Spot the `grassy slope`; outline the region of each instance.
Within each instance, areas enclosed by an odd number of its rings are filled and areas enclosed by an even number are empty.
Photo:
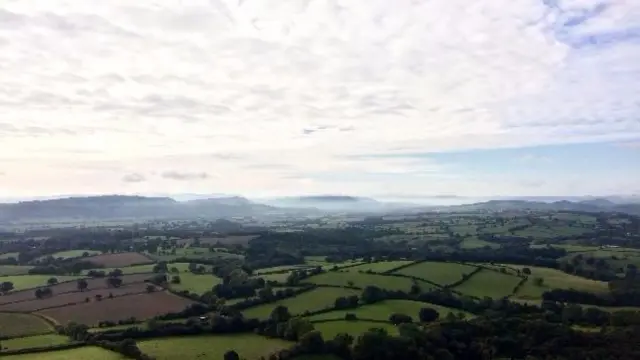
[[[54,330],[48,322],[37,316],[29,314],[15,313],[0,313],[0,335],[8,337],[12,337],[30,335],[35,335],[48,333]]]
[[[262,305],[244,310],[243,313],[246,318],[267,318],[275,307],[279,305],[287,306],[291,314],[301,314],[306,311],[313,311],[322,309],[333,306],[336,298],[342,296],[359,295],[359,291],[339,288],[319,288],[299,295],[293,298],[284,299],[274,303]]]
[[[367,286],[372,285],[391,290],[402,290],[406,291],[410,290],[412,283],[412,279],[380,275],[359,273],[355,272],[327,272],[304,280],[304,282],[322,285],[345,286],[354,286],[360,288],[364,288]]]
[[[521,288],[515,296],[523,299],[540,299],[543,292],[556,288],[561,289],[568,289],[572,288],[577,290],[589,292],[608,292],[608,287],[606,282],[592,280],[583,278],[565,273],[559,270],[540,267],[534,267],[528,266],[531,272],[528,280]],[[535,286],[532,279],[538,277],[544,278],[543,286]],[[527,266],[513,265],[505,265],[514,268],[521,269]]]
[[[314,324],[315,329],[322,333],[324,339],[333,339],[338,333],[347,333],[355,337],[367,331],[372,328],[384,328],[389,334],[396,335],[398,332],[397,327],[390,323],[386,324],[382,323],[363,321],[336,321],[334,322],[329,322]]]
[[[454,283],[462,278],[463,274],[467,274],[474,271],[475,267],[468,265],[464,265],[455,263],[433,262],[424,262],[400,270],[395,273],[417,277],[431,281],[441,285],[446,285]]]
[[[57,278],[58,282],[62,282],[77,279],[82,277],[80,276],[63,276],[41,275],[18,275],[16,276],[9,276],[1,277],[0,281],[11,281],[14,285],[14,290],[22,290],[27,289],[34,288],[47,285],[47,280],[53,277]]]
[[[29,270],[33,268],[32,266],[7,265],[0,265],[0,276],[22,275],[24,275],[28,274]],[[0,277],[0,281],[6,281],[1,279]]]
[[[482,270],[469,279],[454,289],[463,293],[481,298],[485,297],[500,298],[510,295],[517,284],[522,278],[489,270]]]
[[[222,359],[225,352],[229,350],[233,350],[237,351],[241,358],[251,359],[255,359],[269,354],[280,349],[290,347],[292,343],[277,339],[270,339],[256,335],[250,334],[242,334],[238,335],[227,335],[176,337],[143,341],[138,342],[138,346],[143,352],[148,354],[158,360],[191,359]]]
[[[10,360],[90,360],[117,360],[126,359],[122,355],[97,347],[82,347],[76,349],[56,351],[19,355],[8,356],[2,358]]]
[[[355,309],[340,310],[316,315],[307,318],[312,321],[331,319],[344,319],[346,313],[354,313],[359,319],[371,319],[375,320],[388,321],[391,314],[398,313],[405,314],[411,316],[415,322],[419,320],[419,313],[420,309],[425,307],[432,308],[440,313],[440,317],[444,317],[450,312],[457,313],[461,312],[470,317],[472,314],[463,312],[458,310],[432,304],[408,300],[386,300],[370,305],[365,305]]]
[[[388,261],[371,263],[367,263],[349,268],[344,270],[351,272],[366,271],[370,270],[373,272],[381,273],[386,271],[390,271],[402,266],[412,263],[414,261],[405,261],[401,260],[399,261]]]
[[[7,340],[2,340],[2,347],[11,350],[42,347],[45,346],[51,346],[56,345],[65,344],[69,342],[69,337],[55,334],[47,334],[45,335],[41,335],[25,337]]]
[[[221,283],[223,280],[211,274],[206,274],[198,275],[190,273],[183,273],[185,272],[179,274],[181,280],[181,284],[170,284],[171,289],[178,291],[187,290],[194,293],[203,294],[206,292],[211,290],[213,286]],[[173,274],[169,275],[173,277]]]

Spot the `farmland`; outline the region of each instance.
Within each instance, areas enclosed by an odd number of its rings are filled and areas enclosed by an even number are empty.
[[[318,323],[314,324],[315,329],[321,332],[324,337],[330,339],[341,333],[346,333],[356,337],[372,328],[378,328],[386,330],[390,334],[397,334],[398,332],[397,327],[390,323],[374,322],[364,320],[348,321],[340,320],[342,321],[331,321]]]
[[[46,286],[48,279],[52,278],[52,276],[46,275],[18,275],[14,276],[9,276],[1,277],[0,281],[12,282],[14,287],[15,291],[34,288],[44,286]],[[80,276],[54,276],[60,282],[71,281],[80,278]]]
[[[179,337],[144,341],[139,342],[140,349],[158,360],[191,359],[221,359],[226,351],[235,349],[242,358],[251,359],[256,359],[261,356],[268,356],[270,353],[280,349],[289,347],[292,343],[276,339],[270,339],[263,337],[250,334],[244,334],[240,335]]]
[[[0,312],[0,335],[7,337],[18,337],[32,335],[44,334],[53,331],[53,327],[46,321],[42,318],[32,314],[12,313],[6,313]]]
[[[402,269],[395,272],[394,273],[416,277],[431,281],[444,286],[460,281],[463,275],[472,273],[476,268],[472,266],[454,263],[432,262],[423,262]]]
[[[180,278],[180,284],[170,284],[171,289],[178,291],[188,290],[187,291],[199,294],[203,294],[208,291],[210,291],[212,287],[222,282],[222,279],[210,274],[202,274],[182,273],[178,275]]]
[[[338,288],[318,288],[299,295],[293,298],[281,300],[271,304],[262,305],[250,308],[247,310],[243,311],[243,315],[249,318],[253,317],[262,319],[267,318],[275,307],[279,305],[286,306],[292,314],[301,314],[307,311],[314,311],[332,307],[336,298],[342,296],[356,295],[360,293],[354,290]]]
[[[565,273],[559,270],[539,267],[528,267],[531,272],[529,279],[519,290],[516,296],[523,299],[540,299],[543,292],[552,289],[572,289],[589,292],[598,293],[605,293],[609,290],[606,282],[587,279]],[[542,285],[535,285],[533,279],[538,277],[543,279]],[[525,266],[509,265],[511,267],[522,269]]]
[[[407,265],[412,263],[412,261],[383,261],[381,262],[367,263],[349,268],[345,270],[352,272],[356,272],[363,271],[363,272],[370,271],[376,273],[381,273],[393,270],[399,267]]]
[[[28,274],[29,270],[33,268],[32,266],[7,265],[0,265],[0,276],[20,275],[24,275]],[[1,281],[3,279],[1,278],[0,278]]]
[[[401,290],[408,291],[411,287],[412,283],[412,279],[380,275],[350,272],[327,272],[322,274],[314,276],[304,281],[306,282],[321,285],[326,285],[348,287],[365,288],[366,286],[373,285],[383,288],[393,290]]]
[[[85,260],[93,263],[100,266],[110,268],[117,268],[141,264],[147,263],[151,263],[153,261],[145,256],[138,253],[129,252],[129,253],[104,254],[86,258]]]
[[[48,255],[42,257],[36,260],[47,258],[46,257],[50,256],[57,259],[60,258],[64,259],[84,257],[88,256],[92,256],[101,254],[101,252],[93,250],[88,250],[80,249],[78,250],[71,250],[58,252]]]
[[[97,301],[50,309],[36,312],[54,320],[61,324],[65,324],[72,321],[81,324],[85,324],[91,326],[95,326],[101,321],[108,320],[115,321],[127,319],[131,317],[141,320],[146,319],[169,312],[177,312],[182,310],[188,305],[194,302],[163,291],[119,297]]]
[[[384,321],[388,321],[391,314],[399,313],[411,316],[417,322],[420,309],[427,307],[437,311],[440,317],[444,318],[449,312],[458,313],[461,311],[455,309],[422,302],[405,300],[386,300],[374,304],[361,306],[355,309],[351,309],[328,312],[308,317],[307,319],[313,322],[322,320],[339,319],[344,319],[346,314],[355,314],[358,319]],[[463,312],[467,318],[473,315]]]
[[[518,277],[489,270],[481,270],[481,271],[472,276],[470,279],[455,287],[454,289],[464,294],[482,298],[486,297],[495,298],[501,298],[511,295],[515,287],[522,279]]]
[[[2,346],[9,350],[15,350],[19,349],[32,348],[56,345],[64,344],[69,342],[69,338],[65,336],[54,334],[48,334],[42,335],[23,337],[2,341]]]
[[[97,347],[82,347],[76,349],[45,352],[17,355],[6,356],[5,358],[9,360],[67,360],[71,359],[76,360],[120,360],[125,359],[122,355]]]

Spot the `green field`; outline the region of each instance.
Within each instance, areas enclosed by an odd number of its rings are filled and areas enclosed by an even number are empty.
[[[464,274],[468,274],[474,271],[476,268],[472,266],[454,263],[438,262],[424,262],[402,269],[394,273],[405,275],[412,276],[428,280],[441,285],[448,285],[456,282],[460,280]]]
[[[154,264],[146,264],[144,265],[138,265],[116,268],[107,268],[93,269],[96,270],[103,271],[106,273],[110,272],[116,269],[122,270],[123,274],[149,273],[153,272]],[[183,263],[170,263],[167,265],[170,271],[174,267],[178,269],[180,277],[186,272],[189,272],[188,268],[189,264],[185,262]],[[206,272],[210,272],[212,267],[209,265],[201,265],[206,268]],[[90,270],[84,270],[81,274],[87,274]],[[200,266],[200,264],[197,265]]]
[[[475,296],[481,298],[487,297],[496,298],[500,298],[511,295],[512,291],[521,279],[516,276],[501,273],[489,270],[481,270],[468,280],[457,286],[453,289],[468,295]]]
[[[286,273],[270,274],[254,276],[254,277],[258,277],[262,278],[266,281],[275,281],[281,283],[285,283],[290,274],[289,272]]]
[[[219,278],[211,274],[201,274],[201,275],[190,273],[183,273],[178,274],[181,280],[181,284],[170,284],[171,289],[178,291],[188,290],[190,292],[201,294],[211,290],[215,285],[222,283],[222,279]]]
[[[69,350],[65,350],[28,354],[7,356],[2,358],[10,360],[71,360],[69,359],[78,360],[119,360],[126,359],[125,357],[117,353],[113,352],[97,347],[88,346]]]
[[[471,249],[482,248],[486,246],[493,248],[496,248],[500,246],[496,244],[479,239],[475,237],[471,237],[463,240],[460,246],[463,249]]]
[[[180,258],[187,258],[191,261],[196,261],[199,259],[206,259],[229,258],[243,258],[242,255],[233,254],[225,252],[210,252],[209,248],[197,247],[189,247],[185,248],[176,248],[176,254],[145,254],[149,257],[158,261],[171,261]]]
[[[290,347],[292,343],[277,339],[270,339],[256,335],[250,334],[243,334],[239,335],[226,335],[175,337],[160,339],[143,341],[137,342],[141,351],[159,360],[190,359],[222,359],[225,352],[229,350],[235,350],[243,359],[254,360],[262,356],[267,356],[271,353],[281,349]]]
[[[350,272],[367,271],[371,271],[377,273],[381,273],[393,270],[399,267],[412,263],[414,261],[407,261],[402,260],[398,261],[386,261],[370,263],[365,263],[361,265],[356,266],[345,269],[345,270]]]
[[[45,334],[54,331],[53,327],[45,320],[35,315],[18,313],[0,313],[0,336],[9,337],[16,337],[21,336]]]
[[[606,282],[592,280],[568,274],[559,270],[540,267],[514,265],[505,265],[512,268],[521,269],[525,267],[531,269],[531,275],[528,275],[529,278],[525,284],[521,287],[516,295],[517,298],[528,299],[540,299],[543,292],[553,289],[572,289],[589,292],[600,293],[608,291],[608,286]],[[544,278],[542,286],[536,286],[532,280],[537,277]]]
[[[265,273],[274,272],[285,271],[289,271],[297,269],[302,269],[309,268],[312,266],[308,265],[289,265],[285,266],[279,266],[266,268],[258,269],[254,271],[254,274],[259,275]]]
[[[7,340],[3,340],[1,344],[3,348],[10,350],[33,348],[65,344],[69,342],[69,337],[55,334],[47,334],[45,335],[41,335],[17,338]]]
[[[0,276],[20,275],[24,275],[28,274],[29,270],[33,268],[32,266],[4,265],[0,265]],[[0,281],[4,281],[1,279],[0,277]]]
[[[53,277],[57,278],[58,282],[62,282],[81,278],[81,276],[62,276],[40,275],[18,275],[14,276],[9,276],[1,277],[0,281],[5,282],[12,282],[14,286],[14,291],[27,289],[34,288],[47,285],[47,280]]]
[[[16,259],[18,258],[19,254],[18,252],[12,252],[8,253],[0,254],[0,259],[4,259],[2,260],[8,259],[12,257]]]
[[[441,319],[450,312],[456,313],[463,312],[468,318],[473,315],[459,310],[422,302],[407,300],[386,300],[370,305],[366,305],[353,309],[340,310],[311,316],[307,318],[311,321],[334,319],[343,319],[347,313],[355,314],[359,319],[388,321],[391,314],[399,313],[411,316],[415,321],[419,321],[419,311],[423,308],[432,308],[439,312]]]
[[[373,328],[382,328],[392,335],[397,335],[398,331],[397,327],[390,323],[383,323],[364,321],[331,321],[329,322],[318,323],[314,324],[315,329],[321,332],[325,340],[332,339],[339,333],[347,333],[355,337]]]
[[[304,280],[304,282],[322,285],[343,286],[350,286],[357,287],[362,289],[369,285],[373,285],[384,289],[409,291],[412,284],[412,279],[398,277],[352,272],[327,272],[309,278]]]
[[[66,251],[63,251],[43,256],[35,260],[38,260],[43,259],[49,256],[51,256],[56,259],[61,258],[65,259],[82,257],[84,252],[88,252],[89,256],[102,254],[101,253],[100,251],[90,250],[70,250]]]
[[[281,300],[274,303],[256,306],[243,311],[243,315],[247,318],[258,318],[263,319],[267,318],[275,307],[281,305],[286,306],[293,315],[304,313],[306,311],[315,311],[335,306],[334,305],[336,298],[343,296],[359,295],[360,291],[340,288],[319,288],[303,293],[295,297]]]

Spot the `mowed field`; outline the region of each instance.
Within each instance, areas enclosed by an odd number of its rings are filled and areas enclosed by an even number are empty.
[[[608,286],[606,282],[587,279],[565,273],[559,270],[540,267],[513,265],[505,265],[513,268],[520,269],[527,267],[531,270],[531,275],[528,275],[528,281],[521,287],[516,295],[517,298],[526,299],[541,299],[543,293],[552,289],[573,289],[581,291],[596,293],[603,293],[608,292]],[[533,279],[537,277],[543,278],[543,282],[542,286],[535,286]]]
[[[36,300],[35,291],[32,286],[29,290],[15,291],[8,294],[9,295],[0,296],[0,305],[23,301]],[[54,297],[63,294],[73,292],[79,292],[76,281],[72,281],[81,277],[70,277],[74,280],[59,283],[58,285],[49,286],[54,294]],[[107,289],[108,287],[105,278],[88,278],[86,279],[88,287],[86,291],[97,289]],[[137,274],[133,275],[126,275],[121,277],[124,286],[125,285],[136,283],[140,283],[149,278],[149,274]],[[42,286],[46,284],[46,280],[52,276],[36,275],[23,276],[26,277],[41,277],[36,286]],[[60,281],[65,277],[55,277]],[[43,299],[40,301],[45,301],[48,299]]]
[[[385,300],[371,305],[364,305],[354,309],[339,310],[307,317],[311,322],[316,321],[334,319],[344,319],[346,314],[350,313],[356,315],[358,319],[374,320],[383,321],[388,321],[391,314],[398,313],[407,315],[412,317],[414,321],[419,321],[419,311],[423,308],[431,308],[437,311],[442,319],[450,312],[457,314],[461,312],[468,318],[474,315],[458,310],[423,302],[407,300]]]
[[[241,359],[254,360],[262,356],[268,357],[268,355],[281,349],[290,347],[293,343],[278,339],[272,339],[252,334],[241,334],[237,335],[210,335],[167,338],[143,341],[137,342],[140,350],[158,360],[193,359],[222,359],[225,353],[230,350],[234,350],[239,354]]]
[[[145,256],[139,253],[131,252],[126,253],[104,254],[85,258],[89,261],[97,265],[108,268],[116,268],[129,266],[134,265],[147,263],[151,263],[153,261]]]
[[[57,278],[59,282],[63,282],[78,279],[82,277],[78,276],[62,276],[40,275],[16,275],[14,276],[10,276],[0,277],[0,282],[12,282],[14,286],[14,291],[29,289],[46,286],[48,279],[53,277]],[[3,298],[0,298],[0,302],[2,302]]]
[[[0,313],[0,335],[4,337],[14,337],[32,335],[44,334],[54,331],[53,327],[46,321],[42,318],[32,314],[10,313]],[[2,341],[2,345],[4,346],[6,342]]]
[[[185,307],[195,302],[172,294],[165,291],[157,291],[157,292],[119,297],[97,301],[39,311],[38,314],[45,316],[61,324],[65,324],[72,321],[78,323],[93,326],[104,320],[117,321],[133,317],[139,320],[143,320],[170,312],[176,312],[184,310]]]
[[[399,270],[393,273],[412,276],[431,281],[444,286],[454,283],[461,280],[463,275],[473,272],[476,268],[472,266],[454,263],[438,262],[423,262]]]
[[[29,270],[33,268],[32,266],[7,265],[0,265],[0,276],[21,275],[25,275],[28,274]],[[4,281],[1,277],[0,277],[0,281]]]
[[[305,279],[304,283],[311,283],[321,285],[343,286],[344,287],[350,286],[362,289],[371,285],[384,289],[409,291],[413,283],[411,279],[405,278],[381,275],[352,272],[327,272]]]
[[[414,261],[402,260],[397,261],[385,261],[381,262],[367,263],[345,269],[345,270],[350,272],[367,271],[371,271],[377,273],[381,273],[393,270],[399,267],[404,266],[413,262]]]
[[[274,308],[280,305],[286,306],[293,315],[301,314],[307,311],[316,311],[334,306],[335,299],[342,296],[344,297],[354,295],[359,295],[360,291],[340,288],[318,288],[313,290],[303,293],[295,297],[281,300],[274,303],[261,305],[244,310],[243,315],[247,318],[255,318],[264,319],[268,318]]]
[[[177,291],[181,291],[186,290],[193,293],[202,294],[206,292],[211,290],[215,285],[222,283],[222,279],[215,276],[211,274],[203,274],[183,273],[178,274],[169,274],[169,278],[174,275],[178,275],[181,280],[180,284],[169,284],[170,288]]]
[[[10,350],[14,350],[32,348],[51,346],[56,345],[65,344],[69,342],[69,337],[61,335],[53,334],[44,334],[46,335],[41,335],[24,337],[6,340],[2,340],[2,347]]]
[[[3,357],[3,359],[12,360],[122,360],[127,358],[117,353],[113,352],[97,347],[86,346],[79,348],[67,350],[51,351],[49,352],[14,355]]]
[[[360,320],[354,321],[331,321],[314,324],[315,329],[321,332],[325,340],[333,338],[340,333],[347,333],[356,338],[361,334],[368,331],[373,328],[380,328],[386,330],[391,335],[398,335],[398,330],[396,326],[390,323],[383,323]]]
[[[488,297],[497,299],[511,295],[515,287],[521,279],[516,276],[505,274],[490,270],[483,269],[461,284],[455,287],[454,290],[460,291],[461,293],[481,298]]]

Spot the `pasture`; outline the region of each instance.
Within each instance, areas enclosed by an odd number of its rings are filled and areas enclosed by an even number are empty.
[[[444,286],[454,283],[460,280],[464,274],[468,274],[474,271],[477,267],[455,263],[439,262],[422,262],[394,272],[395,273],[405,275],[412,276],[431,281]]]
[[[258,269],[254,271],[254,274],[257,275],[274,272],[286,272],[298,269],[312,268],[312,266],[308,265],[286,265],[284,266],[278,266],[266,268]]]
[[[54,277],[58,279],[58,282],[61,282],[73,280],[81,278],[80,276],[62,276],[40,275],[16,275],[14,276],[9,276],[1,277],[0,282],[12,282],[14,286],[14,291],[16,291],[35,288],[38,287],[46,286],[48,279]]]
[[[193,301],[174,295],[165,291],[155,291],[157,292],[125,296],[79,304],[39,311],[38,313],[56,321],[61,324],[65,324],[72,321],[90,326],[94,326],[101,321],[107,320],[116,321],[122,320],[133,317],[139,320],[145,320],[152,317],[170,312],[176,312],[184,310],[185,307],[194,303]]]
[[[86,260],[100,266],[108,268],[118,268],[141,264],[150,263],[153,261],[145,256],[139,253],[131,252],[126,253],[105,254],[88,257],[87,256]]]
[[[521,269],[526,267],[530,269],[531,273],[526,283],[521,287],[516,295],[517,298],[526,299],[541,299],[542,293],[554,289],[573,289],[581,291],[596,293],[604,293],[608,291],[608,286],[606,282],[593,280],[588,279],[568,274],[556,269],[540,267],[513,265],[505,265],[514,268]],[[533,279],[537,277],[543,278],[543,282],[542,286],[535,286]]]
[[[261,305],[244,310],[243,315],[247,318],[255,318],[264,319],[268,318],[275,307],[281,305],[287,307],[292,315],[302,314],[306,311],[316,311],[335,306],[334,305],[336,298],[343,296],[359,295],[360,291],[340,288],[316,288],[316,289],[303,293],[295,297],[281,300],[274,303]]]
[[[335,272],[331,271],[310,277],[304,280],[305,283],[311,283],[321,285],[326,285],[348,287],[355,287],[363,289],[367,286],[373,285],[384,289],[409,291],[413,283],[411,279],[405,278],[381,275],[352,272]]]
[[[8,265],[7,265],[0,265],[0,276],[22,275],[26,275],[30,272],[28,271],[34,267],[31,266]],[[3,281],[1,277],[0,281]]]
[[[56,259],[60,258],[65,259],[76,258],[83,257],[86,253],[88,257],[89,256],[93,256],[101,254],[101,251],[89,250],[70,250],[58,252],[40,257],[35,260],[37,261],[46,258],[50,256]]]
[[[5,260],[10,258],[14,258],[17,259],[19,255],[19,253],[17,252],[9,252],[11,253],[6,253],[0,254],[0,258],[1,260]]]
[[[193,293],[202,294],[206,292],[211,290],[215,285],[222,283],[222,279],[215,276],[211,274],[203,274],[183,273],[175,274],[179,276],[181,280],[180,284],[169,283],[170,288],[176,291],[181,291],[186,290]],[[173,274],[169,274],[170,278]]]
[[[285,283],[290,274],[289,272],[284,272],[286,273],[267,274],[255,276],[252,277],[258,277],[262,278],[266,281],[275,281],[279,283]]]
[[[390,323],[383,323],[360,320],[354,321],[348,321],[342,320],[340,321],[331,321],[313,324],[316,330],[321,332],[325,340],[332,339],[340,333],[348,333],[356,338],[361,334],[368,331],[373,328],[381,328],[391,335],[398,335],[398,330],[396,326]]]
[[[55,334],[44,334],[46,335],[41,335],[24,337],[6,340],[2,341],[2,347],[9,350],[13,350],[33,348],[65,344],[69,342],[69,337]]]
[[[83,347],[67,350],[62,350],[38,353],[6,356],[5,359],[12,360],[67,360],[71,359],[76,360],[120,360],[125,359],[125,357],[117,353],[106,350],[98,347],[90,346]]]
[[[23,336],[44,334],[54,331],[53,327],[46,321],[44,319],[32,314],[10,313],[0,313],[0,335],[4,337],[18,337]],[[1,345],[5,345],[4,340]]]
[[[375,273],[382,273],[387,271],[391,271],[399,267],[407,265],[412,263],[414,261],[402,260],[397,261],[385,261],[369,263],[365,263],[361,265],[356,266],[345,269],[347,271],[352,272],[367,271],[371,271]]]
[[[234,350],[244,359],[256,359],[262,356],[268,357],[270,353],[277,351],[281,349],[290,347],[293,343],[278,339],[272,339],[252,334],[241,334],[237,335],[209,335],[182,337],[175,337],[142,341],[138,343],[139,348],[145,353],[158,360],[191,359],[222,359],[225,353],[230,350]]]
[[[344,319],[347,313],[355,314],[358,319],[384,321],[388,321],[391,314],[398,313],[407,315],[412,317],[414,321],[419,321],[419,311],[423,308],[431,308],[439,312],[440,318],[444,318],[449,312],[458,313],[462,312],[467,317],[471,317],[472,314],[455,309],[445,307],[433,304],[416,301],[406,300],[386,300],[368,305],[364,305],[354,309],[339,310],[315,315],[306,318],[312,322],[316,321],[334,319]]]
[[[511,295],[515,287],[521,279],[521,278],[512,275],[504,274],[497,272],[483,269],[461,284],[455,287],[454,289],[465,294],[481,298],[488,297],[495,298],[493,299],[502,298]]]

